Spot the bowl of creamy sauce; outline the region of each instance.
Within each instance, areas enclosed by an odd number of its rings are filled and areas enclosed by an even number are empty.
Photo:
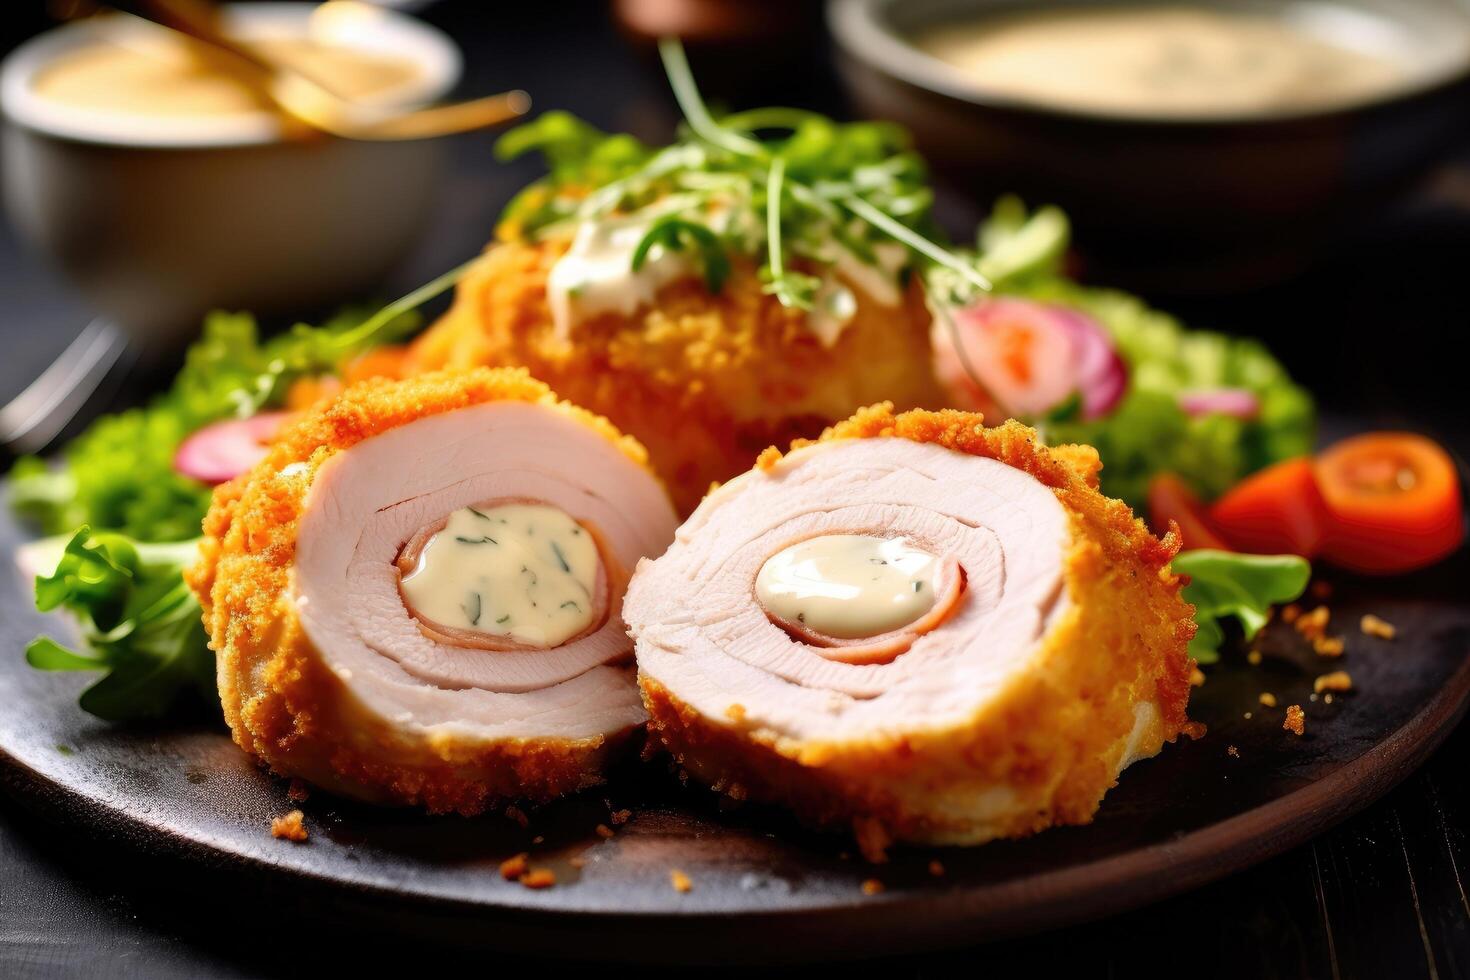
[[[229,56],[179,34],[138,19],[103,17],[64,26],[30,42],[8,63],[1,94],[6,115],[29,126],[81,140],[152,146],[218,145],[275,141],[291,131],[247,69]],[[457,79],[461,69],[458,53],[440,33],[409,19],[358,3],[314,5],[288,4],[236,4],[227,8],[231,34],[267,57],[318,81],[346,99],[385,107],[418,105],[441,96]]]
[[[1331,224],[1410,182],[1453,148],[1470,117],[1470,6],[1447,0],[829,0],[828,10],[845,80],[864,114],[905,123],[936,166],[985,195],[1012,189],[1061,204],[1076,218],[1079,241],[1102,245],[1107,258],[1138,253],[1124,263],[1159,276],[1130,280],[1142,288],[1167,289],[1232,260],[1228,251],[1259,266],[1258,281],[1281,277],[1274,251],[1310,252],[1332,236]]]
[[[1470,72],[1470,17],[1440,0],[1287,0],[1268,4],[1251,0],[1202,0],[1150,3],[1125,0],[1002,2],[950,0],[838,0],[830,5],[834,28],[842,44],[917,84],[977,101],[993,101],[1070,113],[1160,120],[1263,119],[1330,111],[1400,96]]]
[[[915,36],[914,45],[952,71],[955,83],[1022,102],[1086,112],[1162,118],[1262,115],[1323,109],[1375,99],[1411,84],[1415,74],[1412,44],[1390,24],[1367,21],[1315,24],[1311,19],[1227,8],[1141,5],[1030,9],[934,27]]]
[[[23,238],[57,266],[100,312],[121,324],[143,348],[166,353],[196,333],[201,315],[214,308],[293,314],[369,297],[426,225],[441,179],[443,152],[437,140],[379,144],[330,138],[283,116],[260,90],[260,81],[231,57],[139,18],[104,15],[62,25],[19,46],[0,67],[6,209]],[[368,107],[412,107],[443,99],[460,78],[461,57],[450,38],[411,17],[365,4],[245,3],[225,6],[227,30],[265,55]]]

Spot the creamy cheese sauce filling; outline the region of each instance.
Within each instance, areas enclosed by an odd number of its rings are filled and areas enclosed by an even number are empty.
[[[809,538],[778,552],[766,561],[756,576],[756,597],[768,614],[781,621],[798,624],[815,633],[840,639],[867,639],[911,625],[931,610],[937,599],[936,581],[942,568],[940,560],[903,537],[887,538],[869,535],[839,534]]]
[[[483,508],[467,507],[451,512],[444,527],[425,542],[412,571],[401,578],[401,592],[411,613],[429,624],[509,639],[524,644],[552,648],[590,629],[598,610],[594,591],[602,560],[591,534],[561,509],[543,504],[514,503]]]

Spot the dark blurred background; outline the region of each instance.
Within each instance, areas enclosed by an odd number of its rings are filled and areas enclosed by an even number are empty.
[[[1089,975],[1132,976],[1161,972],[1251,976],[1465,976],[1470,969],[1469,910],[1456,861],[1466,858],[1460,818],[1470,813],[1462,771],[1468,738],[1462,729],[1422,772],[1381,803],[1324,838],[1217,886],[1119,920],[963,954],[878,965],[904,975],[1064,968]],[[1147,298],[1194,325],[1262,338],[1318,397],[1332,430],[1345,425],[1412,428],[1434,434],[1463,455],[1470,447],[1462,337],[1470,323],[1470,144],[1470,140],[1396,200],[1365,205],[1328,240],[1300,273],[1280,283],[1206,293],[1151,281]],[[342,947],[320,942],[283,966],[281,949],[252,942],[252,924],[222,924],[171,906],[167,880],[59,842],[36,819],[0,810],[0,873],[8,877],[0,922],[0,973],[12,976],[62,967],[137,975],[251,975],[336,967]],[[607,3],[546,0],[516,4],[445,0],[414,11],[458,40],[467,60],[462,95],[528,89],[538,110],[565,107],[599,126],[662,141],[672,132],[675,111],[649,46]],[[770,102],[850,115],[816,3],[738,3],[705,5],[740,25],[729,44],[690,46],[693,66],[710,100],[734,108]],[[535,161],[501,164],[492,157],[493,132],[452,138],[452,166],[429,235],[381,286],[380,297],[394,297],[473,254],[489,239],[497,214],[512,193],[538,173]],[[0,403],[23,389],[89,320],[90,312],[47,264],[24,249],[6,220],[0,222]],[[957,239],[969,239],[987,203],[1007,187],[941,185],[940,217]],[[3,51],[53,22],[44,7],[17,2],[6,7],[0,42]],[[169,370],[166,366],[123,379],[92,410],[137,401]],[[350,937],[379,966],[425,962],[374,937]],[[1106,263],[1088,249],[1107,229],[1077,227],[1081,274],[1095,280]],[[787,24],[800,43],[772,41],[767,28]],[[438,968],[489,964],[455,952]],[[652,12],[686,5],[633,4]]]

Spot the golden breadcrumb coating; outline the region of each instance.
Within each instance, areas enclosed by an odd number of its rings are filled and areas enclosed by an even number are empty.
[[[1175,533],[1158,540],[1123,502],[1104,497],[1097,489],[1098,456],[1089,446],[1039,446],[1035,431],[1014,421],[988,429],[974,413],[913,411],[897,415],[885,404],[868,408],[827,430],[820,439],[904,438],[994,459],[1027,472],[1053,491],[1071,519],[1072,544],[1062,563],[1069,605],[1043,637],[1035,668],[1020,674],[965,724],[942,730],[919,729],[842,742],[800,742],[747,724],[742,711],[718,720],[699,714],[653,678],[639,676],[652,730],[690,774],[732,797],[778,802],[812,825],[851,828],[869,859],[881,858],[885,842],[968,843],[1024,835],[1055,825],[1088,823],[1115,779],[1131,740],[1144,756],[1182,733],[1197,736],[1203,730],[1185,717],[1193,663],[1185,651],[1195,631],[1193,608],[1180,597],[1181,581],[1168,568],[1180,544]],[[1003,814],[975,822],[970,801],[996,786],[1015,794]],[[1148,702],[1158,709],[1144,731],[1135,731],[1136,707]],[[771,467],[782,455],[774,449],[762,455],[761,465]]]
[[[806,327],[805,314],[785,307],[764,291],[751,261],[737,258],[721,294],[711,295],[701,280],[682,280],[661,289],[654,304],[629,318],[607,313],[576,324],[570,343],[556,336],[547,297],[548,274],[569,244],[565,239],[533,244],[511,241],[494,246],[460,284],[451,310],[411,346],[405,371],[484,365],[522,365],[571,400],[605,416],[645,444],[680,513],[689,513],[711,486],[748,468],[764,446],[816,434],[825,426],[880,398],[908,408],[942,401],[930,364],[929,317],[918,282],[911,284],[898,307],[882,306],[851,283],[858,300],[857,313],[830,350]]]
[[[184,577],[201,602],[210,645],[217,655],[217,676],[223,712],[238,745],[283,776],[297,776],[338,792],[376,801],[422,805],[432,811],[474,813],[508,798],[546,799],[601,782],[602,759],[613,746],[604,738],[463,743],[449,737],[406,734],[353,704],[342,679],[324,665],[299,621],[291,583],[298,529],[316,472],[329,458],[370,437],[415,420],[487,402],[512,400],[544,405],[598,431],[642,467],[648,465],[645,450],[602,418],[558,400],[548,387],[519,369],[482,369],[457,373],[432,373],[406,381],[366,380],[299,417],[281,432],[266,458],[248,473],[217,488],[204,524],[200,559]]]

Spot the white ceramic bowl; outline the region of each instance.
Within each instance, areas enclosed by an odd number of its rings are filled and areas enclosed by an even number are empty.
[[[212,308],[243,309],[266,314],[314,309],[369,294],[424,229],[440,182],[444,149],[438,140],[372,144],[331,138],[287,139],[276,116],[265,112],[185,120],[84,110],[50,101],[34,91],[35,74],[65,52],[121,32],[158,30],[144,22],[112,18],[71,23],[40,35],[15,50],[0,67],[0,106],[6,119],[3,166],[5,204],[11,220],[29,244],[50,258],[100,312],[116,320],[143,349],[156,353],[172,349],[195,333],[201,316]],[[446,35],[405,15],[385,11],[330,28],[332,41],[409,58],[420,66],[420,75],[392,94],[386,104],[417,105],[442,98],[460,77],[459,50]],[[227,7],[235,31],[247,38],[303,36],[316,4],[241,3]]]

